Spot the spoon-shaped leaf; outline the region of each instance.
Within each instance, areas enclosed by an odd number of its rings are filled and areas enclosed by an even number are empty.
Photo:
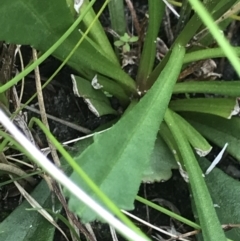
[[[169,61],[165,69],[164,69],[154,85],[140,101],[137,105],[132,108],[129,112],[120,119],[120,121],[109,130],[94,137],[94,143],[85,150],[80,156],[76,157],[76,161],[80,166],[92,179],[99,187],[119,208],[126,209],[132,209],[134,200],[141,182],[143,172],[150,158],[155,142],[159,127],[172,94],[172,90],[182,66],[182,62],[185,52],[184,48],[177,45],[173,50]],[[91,210],[77,200],[70,193],[66,193],[69,197],[69,202],[70,208],[80,216],[82,220],[88,222],[93,220],[97,217]],[[94,198],[100,202],[96,195],[75,171],[72,175],[72,179],[88,192]]]

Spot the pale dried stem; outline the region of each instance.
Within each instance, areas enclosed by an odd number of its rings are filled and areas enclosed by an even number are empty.
[[[40,113],[43,124],[45,125],[48,130],[50,130],[46,113],[45,108],[43,96],[41,83],[41,79],[39,69],[39,67],[37,66],[34,71],[35,72],[35,76],[36,88],[38,100]],[[51,150],[52,157],[55,164],[59,167],[61,166],[59,158],[55,147],[51,142],[47,136],[46,136],[48,144]],[[36,61],[37,59],[37,52],[33,47],[32,52],[33,56],[33,60]]]

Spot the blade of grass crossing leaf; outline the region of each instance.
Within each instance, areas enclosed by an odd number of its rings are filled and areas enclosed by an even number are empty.
[[[94,23],[93,21],[82,37],[74,47],[67,57],[65,59],[61,65],[58,68],[45,83],[41,88],[45,88],[49,83],[56,75],[64,65],[65,65],[82,42],[90,29],[91,29],[91,25]],[[80,14],[81,18],[79,17],[64,35],[65,37],[62,36],[60,39],[63,41],[59,44],[61,44],[66,38],[74,29],[80,21],[85,15],[87,11],[93,4],[96,0],[95,1],[91,1],[90,3],[84,12],[84,14]],[[9,88],[23,77],[30,72],[28,68],[22,72],[10,81],[8,83],[12,82],[10,86],[6,85],[2,86],[5,87],[3,91]],[[128,78],[124,79],[126,78],[121,78],[119,79],[125,80],[130,78],[132,83],[129,84],[133,87],[128,86],[128,91],[125,92],[133,92],[131,91],[135,89],[135,84],[133,80],[123,71],[119,68],[117,72],[121,71],[120,72]],[[35,62],[30,66],[29,65],[30,70],[34,69],[37,65],[44,61],[47,55],[47,52],[52,53],[49,49],[45,54],[44,53],[45,57],[44,59],[41,57]],[[28,104],[36,97],[36,93],[24,104],[26,105]],[[121,73],[117,74],[116,72],[112,75],[120,77]],[[55,50],[57,46],[53,45],[51,49]],[[79,65],[79,63],[74,61],[75,65]],[[1,92],[1,86],[0,88],[0,94]],[[97,15],[97,16],[101,13],[98,13]],[[80,51],[81,53],[82,55],[82,51]]]
[[[215,210],[213,204],[213,203],[208,190],[201,170],[186,137],[177,124],[177,122],[173,115],[172,111],[168,109],[165,115],[165,120],[175,139],[179,147],[179,149],[183,158],[184,163],[183,164],[188,174],[191,188],[193,194],[193,198],[197,209],[197,212],[202,230],[204,240],[209,241],[226,241],[225,235],[222,229]]]
[[[69,28],[58,40],[58,41],[51,46],[38,60],[33,63],[27,68],[20,73],[12,79],[2,86],[0,88],[0,93],[4,92],[5,91],[11,87],[23,78],[33,70],[39,65],[56,50],[66,39],[74,30],[79,24],[82,20],[83,18],[96,1],[97,0],[93,0],[88,6],[85,10],[78,18]]]
[[[48,84],[56,75],[60,70],[68,61],[71,57],[72,55],[82,42],[90,29],[91,29],[91,24],[89,27],[83,35],[82,37],[74,47],[67,57],[65,59],[63,62],[58,68],[46,82],[42,87],[43,88],[45,88]],[[11,86],[4,85],[3,87],[9,88],[27,74],[30,72],[27,72],[28,68],[22,72],[13,79],[7,83],[13,82],[12,83]],[[65,37],[64,39],[63,37],[59,38],[63,41],[74,29],[77,25],[75,24],[80,22],[79,21],[86,15],[84,15],[82,13],[81,18],[79,17],[64,35]],[[117,72],[121,71],[120,72],[124,75],[125,75],[126,79],[121,77],[120,79],[125,80],[130,78],[132,83],[133,84],[129,84],[134,86],[134,88],[133,89],[128,85],[127,91],[125,92],[128,92],[134,89],[135,89],[135,84],[133,80],[123,71],[122,71],[119,67]],[[34,66],[34,69],[37,65],[37,63],[39,64],[45,59],[41,58],[44,56],[42,56],[35,62],[30,66],[28,67]],[[36,92],[25,104],[26,105],[30,103],[36,96]],[[91,1],[90,3],[84,12],[85,13],[87,12],[87,8],[88,10],[96,0],[95,1]],[[113,75],[116,76],[120,77],[121,74],[114,73]],[[51,49],[56,49],[56,47],[54,44]],[[47,55],[44,57],[48,56],[46,52],[44,55]],[[79,65],[78,61],[75,65]],[[101,13],[98,13],[97,18],[98,16]],[[1,86],[0,88],[0,94],[1,92]],[[47,52],[48,52],[51,50],[49,49]],[[43,59],[40,61],[38,60]],[[92,24],[94,23],[93,21]],[[111,67],[110,68],[112,71]],[[125,100],[126,102],[126,97]]]
[[[86,194],[82,189],[73,182],[59,169],[49,160],[45,156],[42,152],[37,149],[14,125],[0,109],[0,121],[5,127],[14,137],[12,141],[15,146],[20,146],[20,150],[28,156],[32,160],[40,166],[52,176],[57,181],[70,191],[75,196],[80,200],[84,201],[88,205],[103,217],[103,219],[107,221],[121,233],[122,235],[130,240],[136,240],[149,241],[146,237],[139,229],[135,227],[133,223],[125,217],[123,213],[119,209],[120,215],[116,215],[119,217],[123,216],[128,226],[125,225],[117,219],[110,213]],[[70,155],[62,146],[53,136],[49,131],[41,122],[41,121],[35,118],[35,122],[40,123],[41,128],[44,132],[54,144],[54,145],[63,155],[66,160],[71,161],[72,166],[77,165]],[[7,134],[3,132],[2,136],[11,141],[11,138]],[[89,177],[83,172],[82,174],[85,175],[86,180]],[[118,210],[116,206],[113,207]]]
[[[83,49],[85,50],[84,45],[86,41],[83,41],[86,35],[88,34],[95,22],[99,17],[102,12],[106,6],[109,0],[105,1],[98,13],[97,12],[96,16],[90,24],[87,29],[84,33],[82,37],[77,43],[74,48],[69,55],[73,57],[70,58],[68,55],[69,59],[68,63],[71,67],[75,68],[74,67],[78,70],[82,67],[82,72],[85,73],[85,64],[90,60],[89,64],[87,64],[87,70],[89,66],[90,67],[97,67],[98,69],[97,73],[98,72],[103,74],[112,78],[120,84],[124,88],[126,92],[130,93],[135,92],[136,94],[136,85],[130,76],[122,70],[119,66],[119,64],[117,64],[117,66],[112,62],[104,55],[100,54],[101,55],[98,55],[99,51],[93,46],[90,47],[87,51],[89,55],[92,55],[92,57],[85,58],[84,65],[83,63],[80,68],[79,63],[77,59],[74,60],[74,56],[78,54],[83,55]],[[80,48],[82,47],[81,51],[76,51],[80,46]],[[76,53],[72,55],[71,54],[75,52]],[[101,58],[103,57],[104,59]]]
[[[82,176],[85,182],[89,183],[88,184],[94,191],[103,200],[111,211],[120,219],[126,224],[134,230],[135,230],[135,226],[131,223],[113,203],[98,189],[97,185],[93,183],[91,179],[87,175],[70,155],[48,130],[46,128],[42,123],[41,121],[36,118],[32,118],[30,121],[29,126],[32,126],[35,122],[52,142],[57,149],[62,155],[68,163],[73,169],[74,170],[78,172],[78,174]],[[79,148],[78,144],[77,145]],[[82,145],[81,146],[83,149]]]
[[[230,62],[233,66],[235,70],[238,74],[240,77],[240,64],[237,55],[226,39],[220,31],[220,30],[209,13],[208,12],[204,7],[202,3],[198,0],[189,0],[189,1],[193,8],[199,16],[205,25],[206,26],[207,26],[210,32],[218,43],[224,52],[226,56],[229,60]]]
[[[85,150],[80,157],[76,157],[76,161],[81,167],[100,188],[119,208],[126,209],[132,209],[134,200],[141,182],[142,174],[152,152],[159,127],[170,99],[175,82],[181,69],[183,56],[184,58],[185,50],[182,46],[175,46],[173,50],[167,66],[158,78],[155,84],[132,110],[122,117],[118,123],[113,126],[110,130],[100,135],[96,135],[94,139],[94,143]],[[78,213],[84,221],[91,221],[95,219],[96,215],[84,205],[81,205],[73,196],[69,195],[69,204],[72,210]],[[88,186],[82,178],[82,173],[77,170],[71,175],[75,182],[82,186],[89,194],[103,204],[92,190]]]
[[[30,0],[20,1],[10,1],[4,0],[0,9],[0,23],[4,23],[6,13],[10,13],[8,24],[4,31],[0,31],[0,39],[19,44],[30,44],[39,50],[44,52],[47,50],[36,62],[0,88],[0,92],[3,92],[9,88],[31,71],[51,54],[71,66],[71,67],[85,75],[90,72],[92,74],[97,72],[110,77],[118,82],[130,94],[136,91],[135,83],[128,74],[125,73],[119,66],[115,64],[104,55],[90,42],[85,39],[85,37],[107,4],[106,0],[101,9],[89,26],[82,38],[79,32],[76,28],[79,24],[87,12],[97,0],[95,0],[90,2],[85,11],[84,10],[73,24],[74,19],[70,12],[66,7],[66,3],[62,2],[57,5],[59,9],[55,9],[54,4],[49,4],[47,0],[41,1],[41,3],[37,3],[37,5]],[[58,15],[48,14],[54,10],[62,10]],[[12,9],[18,9],[17,13],[13,12]],[[18,20],[18,25],[16,25],[16,15]],[[30,9],[35,9],[34,14]],[[69,25],[72,26],[65,32]],[[48,6],[47,10],[43,6]],[[64,16],[59,17],[62,13]],[[62,44],[61,48],[57,47]],[[66,21],[61,21],[66,18]],[[28,23],[35,23],[31,25]]]

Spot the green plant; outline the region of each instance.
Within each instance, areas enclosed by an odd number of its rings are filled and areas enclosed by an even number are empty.
[[[91,7],[95,1],[85,2],[82,8],[82,13],[75,21],[75,14],[64,0],[58,2],[54,6],[45,1],[49,11],[42,7],[44,2],[34,3],[29,0],[11,2],[4,0],[0,12],[0,24],[6,22],[6,13],[10,14],[8,24],[0,34],[0,39],[13,43],[30,44],[44,53],[41,58],[13,79],[0,87],[0,92],[3,93],[51,54],[76,70],[80,76],[72,75],[75,92],[90,102],[91,107],[98,116],[109,114],[120,116],[111,106],[103,92],[107,92],[116,97],[125,111],[121,117],[115,120],[115,124],[103,133],[97,134],[90,141],[79,143],[85,147],[74,146],[79,150],[71,157],[39,121],[35,120],[58,149],[73,169],[70,178],[101,205],[115,214],[126,224],[134,230],[138,230],[124,217],[116,207],[123,209],[134,209],[133,203],[142,179],[146,181],[165,180],[171,176],[171,168],[179,167],[182,174],[189,182],[189,188],[193,197],[193,209],[196,214],[199,225],[188,222],[180,217],[169,214],[197,229],[201,229],[203,240],[239,240],[239,234],[235,229],[225,234],[222,229],[221,224],[238,222],[240,216],[236,194],[223,188],[224,182],[238,190],[237,182],[216,169],[204,179],[203,174],[208,162],[202,158],[212,150],[208,140],[222,148],[227,141],[229,143],[228,152],[240,162],[239,139],[240,118],[233,117],[239,110],[237,100],[239,96],[240,82],[208,81],[199,81],[177,82],[181,70],[186,69],[189,63],[205,59],[227,56],[238,74],[240,73],[240,66],[238,58],[240,52],[238,47],[231,47],[219,30],[224,30],[232,20],[225,17],[221,23],[217,20],[223,16],[227,16],[235,4],[240,4],[237,0],[205,1],[201,2],[197,0],[183,1],[183,8],[181,12],[181,18],[184,24],[178,27],[179,32],[165,57],[158,65],[154,66],[156,51],[156,41],[162,20],[165,5],[157,0],[149,0],[149,22],[141,54],[136,81],[123,71],[101,25]],[[66,188],[64,193],[69,199],[69,207],[86,222],[101,218]],[[126,33],[113,44],[123,48],[123,52],[129,52],[131,43],[138,41],[138,37],[131,37]],[[119,19],[112,12],[111,19],[116,27],[123,24],[123,13]],[[194,41],[194,37],[204,30],[206,25],[210,31]],[[108,8],[114,12],[117,8],[122,9],[123,2],[119,0],[115,7]],[[11,138],[3,132],[2,134],[6,139],[1,145],[1,150]],[[216,210],[212,204],[219,201],[224,209]],[[160,149],[163,160],[155,161]],[[220,48],[210,48],[211,44],[216,41]],[[156,168],[164,164],[168,167],[164,171]],[[47,13],[58,12],[60,18],[56,21],[56,15]],[[29,153],[20,146],[14,143],[22,152]],[[231,205],[224,200],[231,196]],[[25,27],[29,21],[37,24]],[[197,99],[190,94],[202,94]],[[189,98],[178,98],[180,93]],[[234,210],[234,216],[229,215],[231,209]],[[220,195],[217,191],[225,189]],[[73,29],[78,26],[82,31]],[[203,50],[198,46],[208,47]],[[212,94],[211,98],[204,94]],[[10,9],[17,9],[14,13]],[[192,17],[190,13],[194,10]],[[36,161],[36,156],[32,158]]]
[[[138,37],[136,36],[130,36],[126,33],[124,33],[124,35],[119,37],[119,40],[116,40],[114,43],[115,46],[118,47],[122,47],[123,53],[126,53],[130,51],[130,44],[133,43],[134,43],[138,41]]]

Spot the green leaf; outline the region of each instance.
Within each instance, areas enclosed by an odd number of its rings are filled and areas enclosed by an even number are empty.
[[[240,81],[233,81],[229,82],[223,81],[186,81],[188,82],[177,83],[174,88],[174,94],[185,93],[196,93],[213,94],[224,95],[230,97],[239,97]]]
[[[195,206],[196,204],[197,215],[198,215],[204,239],[204,240],[209,241],[226,241],[225,236],[218,219],[216,213],[212,204],[212,200],[209,193],[205,182],[203,178],[203,174],[199,166],[194,154],[186,137],[183,131],[179,127],[175,118],[171,110],[169,108],[166,113],[164,118],[168,126],[171,131],[178,146],[183,160],[180,167],[185,169],[184,171],[186,171],[188,176],[191,189],[193,196]]]
[[[166,144],[160,136],[158,136],[156,140],[154,148],[149,162],[147,167],[144,171],[142,181],[148,183],[158,182],[162,181],[166,181],[171,178],[172,174],[172,169],[177,169],[178,167],[177,163],[176,162],[172,153]]]
[[[175,31],[175,36],[179,35],[179,34],[186,25],[189,20],[191,16],[192,8],[188,1],[187,0],[183,0],[181,4],[181,8],[179,14],[180,16],[177,23]]]
[[[111,29],[116,32],[116,36],[113,36],[113,41],[119,40],[119,36],[123,36],[126,32],[127,30],[126,28],[127,24],[127,20],[125,16],[125,11],[124,0],[112,0],[108,2],[109,17],[110,15]],[[121,50],[115,47],[114,49],[120,63],[121,57]]]
[[[130,51],[130,45],[127,43],[126,42],[123,46],[123,52],[126,53]]]
[[[182,66],[182,60],[186,51],[183,47],[177,46],[173,50],[172,54],[167,66],[162,72],[155,84],[140,101],[136,106],[120,119],[118,123],[114,125],[111,129],[94,137],[94,143],[85,150],[80,157],[76,157],[76,161],[81,167],[99,187],[119,208],[128,209],[133,209],[133,203],[141,181],[143,172],[148,162],[153,149],[157,133],[169,101],[171,97],[171,92]],[[88,222],[96,219],[96,215],[84,205],[78,202],[78,200],[67,192],[69,199],[69,205],[70,209],[78,214],[84,222]],[[71,178],[95,199],[102,203],[79,175],[78,173],[74,172]]]
[[[226,56],[224,52],[221,48],[209,48],[207,49],[203,49],[191,52],[186,54],[184,59],[184,63],[190,63],[195,61],[204,60],[202,59],[217,58],[221,58]],[[240,47],[233,47],[234,50],[239,57],[240,54]]]
[[[164,13],[165,9],[165,5],[163,1],[153,0],[149,1],[148,0],[149,10],[149,20],[148,27],[144,41],[143,45],[143,49],[142,51],[137,75],[136,80],[139,90],[142,91],[146,90],[146,83],[149,76],[152,70],[154,63],[156,55],[156,49],[157,43],[156,43],[160,27]]]
[[[99,90],[94,89],[89,81],[86,80],[78,76],[71,75],[71,76],[73,83],[74,88],[74,92],[78,97],[82,97],[87,104],[89,109],[98,117],[109,114],[117,114],[117,112],[112,108],[110,103],[108,99],[104,93],[99,89]]]
[[[31,207],[26,200],[22,204],[15,209],[4,221],[0,223],[0,240],[9,241],[17,240],[18,241],[25,241],[29,240],[42,241],[42,240],[47,241],[52,241],[54,236],[55,231],[55,227],[44,218],[36,211],[27,211],[26,209]],[[32,197],[36,199],[39,204],[44,208],[51,209],[52,204],[51,199],[51,194],[47,185],[45,181],[42,181],[35,189],[32,193]],[[58,201],[56,208],[60,208]]]
[[[124,44],[124,42],[120,40],[118,40],[114,42],[114,45],[117,47],[123,46]]]
[[[239,137],[240,129],[240,119],[236,117],[229,120],[216,116],[208,114],[194,113],[196,114],[190,113],[184,113],[183,115],[199,132],[212,142],[222,148],[225,144],[226,142],[229,143],[227,150],[227,151],[239,161],[240,161],[240,148],[239,150],[240,142],[240,135]]]
[[[239,198],[240,188],[240,184],[238,180],[235,180],[224,173],[224,172],[217,168],[214,168],[212,172],[205,177],[206,182],[212,198],[214,205],[218,205],[215,208],[221,224],[239,224],[240,216],[240,205]],[[234,228],[225,233],[227,238],[231,239],[235,241],[240,240],[240,228]],[[204,158],[199,159],[199,164],[205,172],[211,163]]]
[[[111,0],[108,5],[110,18],[111,20],[111,26],[114,31],[119,35],[121,36],[122,35],[126,32],[126,19],[124,11],[124,1],[122,0]]]
[[[132,36],[131,38],[130,36],[129,42],[132,43],[137,42],[139,38],[138,36]]]
[[[171,101],[169,107],[173,110],[179,112],[186,111],[190,112],[194,112],[207,113],[217,115],[226,118],[230,119],[233,115],[238,113],[239,111],[239,106],[237,100],[234,98],[193,98],[189,99],[183,99],[175,100]]]
[[[29,0],[24,0],[20,1],[16,0],[11,1],[3,0],[1,2],[0,15],[0,25],[6,25],[0,32],[0,40],[4,40],[10,43],[15,43],[24,45],[28,44],[43,52],[49,49],[64,33],[71,25],[74,21],[74,18],[69,8],[68,8],[65,0],[54,0],[50,2],[46,0],[36,2]],[[85,39],[77,50],[68,62],[68,65],[85,75],[89,72],[100,73],[110,77],[120,84],[128,93],[135,92],[136,90],[135,84],[131,77],[123,71],[119,65],[114,64],[108,56],[104,55],[100,49],[96,48],[96,44],[93,44]],[[76,28],[73,32],[57,50],[52,54],[57,58],[63,61],[73,48],[78,42],[82,35]]]
[[[183,118],[179,115],[173,112],[174,113],[172,113],[182,131],[184,132],[189,142],[195,150],[198,155],[201,156],[205,156],[211,151],[212,147],[200,133]]]
[[[121,41],[125,43],[129,43],[128,42],[130,38],[130,36],[126,33],[125,32],[123,36],[120,36],[119,40],[120,38],[120,42]]]
[[[164,120],[161,124],[160,128],[159,133],[165,142],[172,153],[176,162],[181,162],[181,155],[179,149],[173,136],[165,121]]]

